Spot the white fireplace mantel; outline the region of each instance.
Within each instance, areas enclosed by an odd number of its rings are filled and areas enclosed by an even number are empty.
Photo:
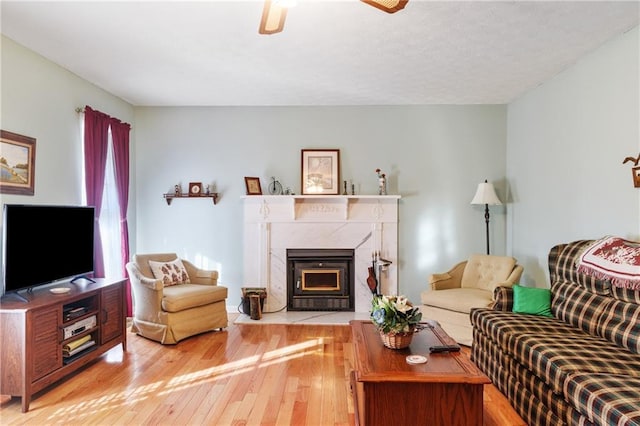
[[[379,273],[380,291],[385,294],[397,294],[398,214],[398,202],[401,196],[393,195],[380,196],[374,195],[341,195],[281,196],[243,196],[244,210],[244,281],[246,286],[266,287],[267,293],[265,311],[274,311],[285,307],[287,299],[286,260],[286,250],[292,248],[342,248],[355,249],[355,312],[368,312],[370,308],[371,292],[366,282],[374,253],[379,253],[380,257],[392,262],[386,270]]]

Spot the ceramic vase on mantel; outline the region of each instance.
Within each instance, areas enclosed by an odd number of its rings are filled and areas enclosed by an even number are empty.
[[[383,345],[388,348],[393,349],[403,349],[409,347],[412,341],[414,330],[408,332],[394,333],[385,333],[380,330],[380,335]]]

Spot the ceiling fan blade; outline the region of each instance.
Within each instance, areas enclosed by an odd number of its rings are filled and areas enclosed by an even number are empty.
[[[388,13],[394,13],[401,10],[405,7],[409,0],[360,0],[363,2],[384,11]]]
[[[259,34],[272,34],[280,32],[283,30],[285,20],[287,12],[287,8],[282,7],[271,0],[265,0],[262,16],[259,28]]]

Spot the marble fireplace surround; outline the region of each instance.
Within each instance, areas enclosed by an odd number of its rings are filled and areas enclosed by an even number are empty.
[[[392,262],[384,272],[377,274],[382,294],[397,294],[398,288],[398,205],[400,196],[385,195],[342,196],[338,195],[290,196],[243,196],[244,210],[244,250],[243,257],[244,287],[265,287],[267,291],[264,310],[271,313],[287,306],[287,263],[286,250],[292,248],[338,248],[355,249],[355,312],[370,312],[371,292],[366,281],[373,253],[379,252],[381,257]]]

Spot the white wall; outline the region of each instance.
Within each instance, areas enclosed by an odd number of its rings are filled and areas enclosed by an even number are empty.
[[[636,157],[640,151],[639,64],[639,33],[637,27],[583,58],[576,64],[509,105],[508,116],[507,178],[510,192],[508,240],[513,253],[524,265],[524,282],[531,286],[548,286],[547,254],[554,244],[580,239],[596,239],[610,234],[636,240],[640,235],[639,189],[633,187],[630,164],[621,164],[626,156]]]
[[[400,194],[399,255],[399,290],[417,302],[421,291],[427,289],[427,274],[445,270],[471,253],[485,251],[484,208],[469,205],[478,183],[486,178],[496,183],[499,196],[505,195],[506,106],[399,106],[393,107],[248,107],[136,108],[137,248],[139,252],[174,251],[204,266],[220,268],[222,282],[230,288],[229,305],[240,303],[240,287],[255,284],[243,282],[242,272],[242,197],[245,193],[244,176],[260,176],[264,193],[272,175],[300,193],[300,150],[304,148],[340,148],[343,179],[354,182],[357,194],[374,194],[377,190],[376,167],[389,175],[389,194]],[[214,184],[221,195],[218,205],[213,206],[210,200],[177,199],[168,207],[161,195],[180,183],[185,191],[190,181]],[[492,253],[504,254],[506,229],[504,207],[492,209]]]

